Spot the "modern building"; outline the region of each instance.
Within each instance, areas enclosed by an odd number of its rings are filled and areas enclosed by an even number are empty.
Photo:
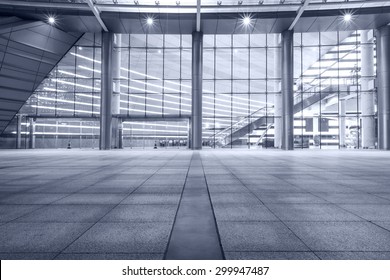
[[[112,199],[112,205],[123,203],[117,196],[126,187],[127,200],[131,201],[132,193],[167,165],[172,177],[156,179],[154,187],[167,186],[164,192],[155,191],[160,200],[171,192],[178,195],[175,206],[157,210],[172,224],[167,228],[141,228],[167,245],[155,251],[146,246],[146,251],[96,250],[71,250],[76,243],[97,226],[103,216],[95,220],[96,225],[80,229],[80,236],[53,251],[18,251],[19,239],[0,247],[0,256],[22,258],[87,257],[93,253],[100,258],[390,258],[390,206],[388,166],[390,142],[390,2],[383,0],[220,0],[155,0],[18,0],[0,2],[0,148],[8,150],[0,152],[6,161],[0,167],[4,198],[0,200],[0,212],[7,217],[0,221],[0,228],[5,236],[24,231],[21,221],[60,222],[53,218],[28,219],[29,212],[41,211],[31,206],[35,204],[72,215],[71,204],[88,204],[99,191],[87,192],[90,188],[104,182],[106,197],[97,199],[95,204],[105,204],[100,199]],[[317,249],[315,237],[305,241],[304,231],[325,234],[328,229],[340,238],[344,228],[354,242],[366,241],[369,248],[357,245],[338,250],[325,242]],[[295,240],[280,247],[275,243],[256,243],[246,247],[237,240],[248,241],[258,232],[283,240],[286,236]],[[186,233],[205,227],[201,240],[209,245],[205,250],[195,242],[194,248],[182,249],[189,240]],[[261,229],[249,223],[247,231],[233,234],[236,224],[228,225],[232,221],[267,222]],[[292,224],[297,216],[299,222],[328,222],[324,228]],[[137,209],[133,222],[137,222],[152,209]],[[64,198],[53,194],[71,195],[84,194],[78,199],[60,203]],[[51,163],[64,167],[64,173],[60,175]],[[223,209],[230,203],[241,203],[239,208]],[[314,220],[306,220],[308,212],[317,213]],[[193,193],[189,190],[192,185],[204,186]],[[197,213],[192,219],[185,216],[185,211]],[[59,201],[59,205],[71,205],[65,210],[54,206]],[[245,204],[262,204],[248,210]],[[91,149],[118,150],[105,153]],[[100,160],[104,161],[98,167],[91,163]],[[22,176],[20,167],[30,170]],[[83,176],[77,184],[73,176]],[[67,157],[80,160],[80,166]],[[134,159],[134,163],[126,163],[125,158]],[[31,193],[47,195],[34,198]],[[53,168],[53,175],[43,170]],[[57,182],[61,187],[48,188]],[[126,166],[137,171],[128,173]],[[172,192],[172,184],[180,188]],[[133,180],[130,188],[126,179]],[[354,209],[355,203],[363,208]],[[156,156],[156,163],[149,161]]]

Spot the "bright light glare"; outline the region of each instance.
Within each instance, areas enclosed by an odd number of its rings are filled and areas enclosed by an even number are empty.
[[[247,16],[243,18],[243,21],[244,25],[249,25],[251,22],[251,18]]]
[[[347,22],[351,21],[352,17],[353,16],[349,13],[348,13],[344,15],[344,21]]]
[[[149,17],[147,19],[147,23],[148,25],[152,25],[153,23],[153,18]]]
[[[55,22],[55,18],[51,16],[47,18],[49,19],[48,20],[49,24],[54,24]]]

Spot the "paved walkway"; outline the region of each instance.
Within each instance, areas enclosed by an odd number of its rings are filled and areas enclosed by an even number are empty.
[[[9,259],[221,259],[390,259],[390,153],[374,151],[255,151],[222,149],[194,152],[186,150],[134,150],[112,151],[50,150],[0,150],[0,259]]]

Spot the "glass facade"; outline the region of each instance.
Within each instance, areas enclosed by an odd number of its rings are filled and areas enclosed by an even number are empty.
[[[281,79],[280,59],[280,34],[236,34],[232,35],[203,35],[203,148],[273,148],[277,145],[278,123],[281,117],[278,111]],[[375,124],[376,115],[375,92],[371,86],[362,87],[362,46],[372,47],[373,69],[375,65],[375,53],[374,42],[371,35],[362,43],[362,31],[340,32],[294,33],[294,148],[362,148],[363,118],[368,118]],[[186,148],[188,144],[189,130],[189,118],[191,114],[191,35],[123,34],[116,37],[115,50],[119,56],[120,65],[115,65],[119,70],[114,80],[120,94],[119,111],[122,121],[123,146],[129,148],[177,147]],[[85,34],[53,70],[21,109],[23,142],[21,147],[28,147],[31,118],[36,118],[34,123],[35,147],[40,148],[65,148],[69,146],[85,148],[98,148],[99,130],[101,51],[101,39],[99,34]],[[16,132],[15,120],[6,130],[5,135],[14,139]],[[372,84],[376,74],[374,69],[363,76],[367,84]],[[368,112],[362,104],[362,97],[372,101],[374,110]]]
[[[276,54],[281,50],[277,42],[279,35],[273,34],[242,34],[240,35],[204,35],[203,101],[203,134],[204,146],[215,147],[240,147],[244,146],[255,147],[260,142],[263,131],[259,128],[268,127],[273,121],[273,113],[274,95],[281,80],[276,70]]]
[[[355,32],[330,32],[294,34],[294,73],[296,90],[294,98],[295,105],[299,108],[294,108],[295,126],[295,143],[297,147],[304,147],[308,140],[311,146],[319,148],[363,148],[361,138],[362,130],[362,100],[362,94],[371,95],[373,107],[374,106],[375,94],[374,87],[362,90],[362,66],[361,61],[362,45],[371,45],[372,51],[369,58],[373,63],[370,75],[363,78],[371,81],[372,86],[375,76],[375,53],[373,41],[362,43],[360,30]],[[375,123],[375,109],[368,115],[364,117],[370,117]],[[374,131],[372,136],[376,138]]]

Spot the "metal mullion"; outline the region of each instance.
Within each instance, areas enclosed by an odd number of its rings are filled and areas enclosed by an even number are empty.
[[[130,88],[130,71],[127,71],[128,80],[127,81],[128,86],[127,91],[128,92],[127,97],[128,101],[127,106],[127,115],[129,118],[130,114],[130,93],[131,95]],[[128,69],[131,70],[131,36],[129,33],[128,39],[129,37],[128,46]],[[124,131],[123,128],[123,123],[122,126],[122,132]],[[123,135],[122,136],[123,138]]]
[[[359,91],[360,93],[359,86],[359,80],[358,82],[359,76],[359,64],[358,51],[359,41],[358,36],[355,36],[356,40],[355,39],[356,46],[355,44],[356,50],[356,63],[357,67],[356,72],[356,101],[357,111],[356,109],[357,117],[356,115],[358,127],[357,134],[357,147],[359,150],[360,146],[360,137],[362,128],[361,123],[362,125],[362,121],[360,119],[359,102]],[[360,47],[361,45],[361,35],[360,37]],[[361,56],[362,58],[362,50],[360,50]],[[356,35],[358,35],[357,31],[355,31],[356,33]],[[360,63],[361,65],[361,61],[360,59]]]
[[[319,93],[320,97],[319,106],[320,111],[319,120],[319,125],[318,123],[320,138],[320,149],[322,149],[322,103],[321,105],[322,98],[321,94],[322,90],[322,82],[321,71],[322,67],[321,62],[321,32],[318,33],[319,37],[319,47],[318,45],[319,51],[318,50],[319,55],[318,59],[319,63]]]
[[[301,32],[301,49],[300,47],[301,53],[301,76],[303,80],[303,47],[303,37]],[[303,91],[303,87],[302,85],[300,90],[301,96],[301,122],[303,122]],[[303,146],[303,127],[301,130],[302,144],[302,148]],[[314,144],[314,136],[313,138],[313,146]],[[310,139],[309,141],[309,149],[310,147]],[[303,86],[303,81],[302,80],[302,84]],[[314,123],[314,118],[313,121]],[[306,128],[305,129],[306,131]]]
[[[231,117],[230,116],[231,129],[230,140],[231,150],[233,147],[233,142],[232,144],[233,138],[233,134],[232,136],[233,130],[233,91],[233,64],[234,66],[233,59],[234,59],[233,54],[233,34],[231,34],[230,38],[231,42],[230,42],[231,60],[230,64],[231,68],[230,87],[230,93],[231,109],[230,113]]]
[[[301,76],[303,80],[303,39],[302,32],[300,36],[301,44],[300,48],[301,54]],[[303,96],[304,90],[303,92],[303,87],[302,85],[300,90],[301,100],[301,122],[303,122],[304,117],[303,112],[304,108],[303,103]],[[302,144],[303,147],[303,127],[301,130]],[[310,139],[309,141],[309,149],[310,147]],[[314,136],[313,138],[313,145],[314,143]],[[303,86],[303,82],[302,80],[302,84]],[[314,119],[313,120],[314,122]],[[306,128],[305,129],[306,131]]]
[[[144,104],[144,111],[145,109],[144,115],[146,118],[147,104],[147,84],[145,84],[149,81],[147,80],[148,70],[148,40],[149,34],[146,34],[145,44],[145,75],[144,82],[145,80],[144,91],[144,97],[145,95]]]
[[[269,51],[268,38],[269,34],[266,34],[266,41],[265,56],[266,54],[265,60],[266,66],[266,70],[265,75],[266,73],[265,82],[265,88],[266,106],[266,111],[265,115],[266,119],[266,124],[268,124],[268,49]],[[266,149],[268,148],[266,144]],[[266,141],[267,143],[267,140]]]
[[[248,45],[247,49],[248,53],[248,62],[247,66],[248,68],[248,75],[247,88],[248,110],[248,117],[249,115],[248,122],[248,145],[247,145],[249,150],[250,149],[250,145],[251,146],[249,133],[250,129],[251,118],[250,111],[250,103],[251,105],[250,99],[251,95],[250,94],[250,73],[251,75],[250,68],[250,42],[251,34],[248,34]]]
[[[162,72],[163,70],[162,77],[162,104],[161,102],[162,107],[161,112],[163,118],[164,114],[164,110],[165,92],[165,34],[163,34],[163,45],[162,49],[163,61]]]
[[[54,116],[58,117],[57,116],[57,112],[58,102],[58,63],[56,66],[55,79],[56,77],[55,87],[56,91],[55,92],[55,109]]]
[[[73,114],[74,118],[76,115],[76,111],[75,113],[76,107],[76,71],[78,52],[78,47],[75,47],[75,52],[76,54],[75,59],[74,70],[74,74],[75,74],[73,78],[74,85],[73,96],[73,111],[74,109]]]
[[[340,45],[340,35],[338,30],[337,33],[337,79],[338,83],[337,81],[338,96],[337,94],[338,104],[337,109],[339,122],[338,133],[338,143],[339,149],[341,148],[340,143],[340,125],[342,116],[340,116],[340,103],[341,105],[340,96],[340,51],[339,53]],[[344,127],[343,129],[345,129]]]
[[[214,136],[213,134],[214,140],[214,150],[216,147],[215,143],[216,139],[215,137],[216,133],[216,119],[215,115],[216,109],[216,102],[215,104],[216,96],[216,36],[215,34],[213,35],[214,39],[214,44],[213,48],[214,52],[214,58],[213,65],[214,63],[213,76],[214,77],[213,84],[214,93],[213,106],[213,114],[214,132]]]
[[[183,90],[182,81],[182,63],[183,47],[182,40],[183,40],[182,36],[184,35],[180,34],[180,42],[179,51],[180,55],[179,60],[180,65],[179,66],[179,82],[180,86],[179,99],[179,117],[181,117],[182,113],[182,88]]]
[[[94,114],[94,103],[95,85],[95,72],[96,71],[92,71],[92,92],[91,97],[92,101],[91,108],[91,116],[95,115]],[[93,56],[92,69],[95,70],[96,65],[95,60],[96,52],[95,35],[94,33],[93,41],[92,54]]]

